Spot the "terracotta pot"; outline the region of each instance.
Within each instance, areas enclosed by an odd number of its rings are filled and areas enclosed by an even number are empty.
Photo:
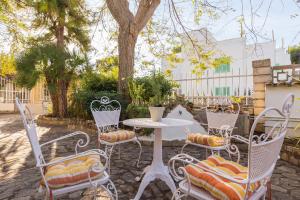
[[[156,122],[161,121],[165,108],[166,107],[149,107],[150,114],[152,121]]]

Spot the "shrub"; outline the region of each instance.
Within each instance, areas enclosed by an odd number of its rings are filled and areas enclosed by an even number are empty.
[[[117,76],[118,72],[117,68],[112,68],[108,69],[104,68],[99,70],[99,72],[89,71],[85,72],[82,76],[80,80],[73,86],[77,87],[73,89],[74,92],[70,95],[69,110],[69,116],[72,117],[84,119],[92,119],[92,115],[90,111],[90,104],[94,99],[99,99],[103,96],[107,96],[112,100],[114,99],[119,101],[121,103],[122,109],[121,117],[125,117],[126,109],[128,102],[126,102],[122,99],[120,94],[117,93]]]
[[[167,96],[171,95],[172,91],[173,88],[177,87],[177,84],[173,81],[169,80],[165,78],[164,74],[160,73],[159,73],[151,75],[142,77],[138,77],[130,80],[128,84],[129,84],[129,92],[132,99],[135,104],[149,104],[151,100],[152,99],[158,95],[158,93]]]
[[[102,72],[103,73],[88,72],[84,74],[80,82],[81,88],[82,90],[89,91],[93,91],[97,92],[98,91],[117,92],[117,76],[116,78],[114,74],[109,74]]]
[[[149,110],[147,106],[131,104],[129,104],[126,110],[127,118],[149,118],[150,116]],[[150,135],[153,131],[153,129],[145,128],[142,129],[137,132],[141,135]]]
[[[128,118],[146,118],[150,117],[150,114],[147,106],[138,105],[130,104],[127,106],[126,113]]]
[[[71,99],[69,107],[69,113],[70,117],[72,117],[84,119],[93,119],[90,109],[90,105],[92,101],[96,99],[100,99],[102,96],[106,96],[110,98],[112,100],[118,100],[120,103],[122,107],[121,112],[121,119],[124,119],[126,114],[126,109],[129,102],[123,100],[123,99],[119,93],[113,92],[101,91],[97,92],[89,90],[85,91],[86,90],[80,90],[76,92],[75,92],[71,95]]]

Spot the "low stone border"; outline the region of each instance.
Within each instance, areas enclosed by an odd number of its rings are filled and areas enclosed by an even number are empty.
[[[286,161],[290,163],[299,167],[300,167],[300,148],[298,147],[293,146],[289,144],[283,144],[281,152],[281,159]]]

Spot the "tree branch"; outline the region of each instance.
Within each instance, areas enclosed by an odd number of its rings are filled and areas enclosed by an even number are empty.
[[[107,5],[112,15],[119,25],[120,26],[125,26],[129,24],[129,22],[133,20],[134,18],[133,14],[130,12],[129,8],[129,4],[127,0],[106,0]]]
[[[136,14],[134,18],[134,19],[136,26],[137,33],[138,33],[145,27],[147,23],[150,19],[153,16],[154,12],[160,3],[160,0],[141,0]]]

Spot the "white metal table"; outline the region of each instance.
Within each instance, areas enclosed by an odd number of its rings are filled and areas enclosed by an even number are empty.
[[[177,189],[174,182],[168,171],[168,167],[164,165],[162,157],[162,138],[161,129],[171,127],[188,126],[194,123],[191,121],[178,119],[168,118],[164,118],[159,122],[154,122],[149,118],[137,118],[135,119],[130,119],[123,121],[123,124],[129,126],[143,128],[154,128],[154,135],[155,135],[153,151],[153,157],[152,164],[144,169],[145,174],[134,200],[139,200],[144,190],[149,183],[157,178],[165,182],[172,191],[173,192]]]

